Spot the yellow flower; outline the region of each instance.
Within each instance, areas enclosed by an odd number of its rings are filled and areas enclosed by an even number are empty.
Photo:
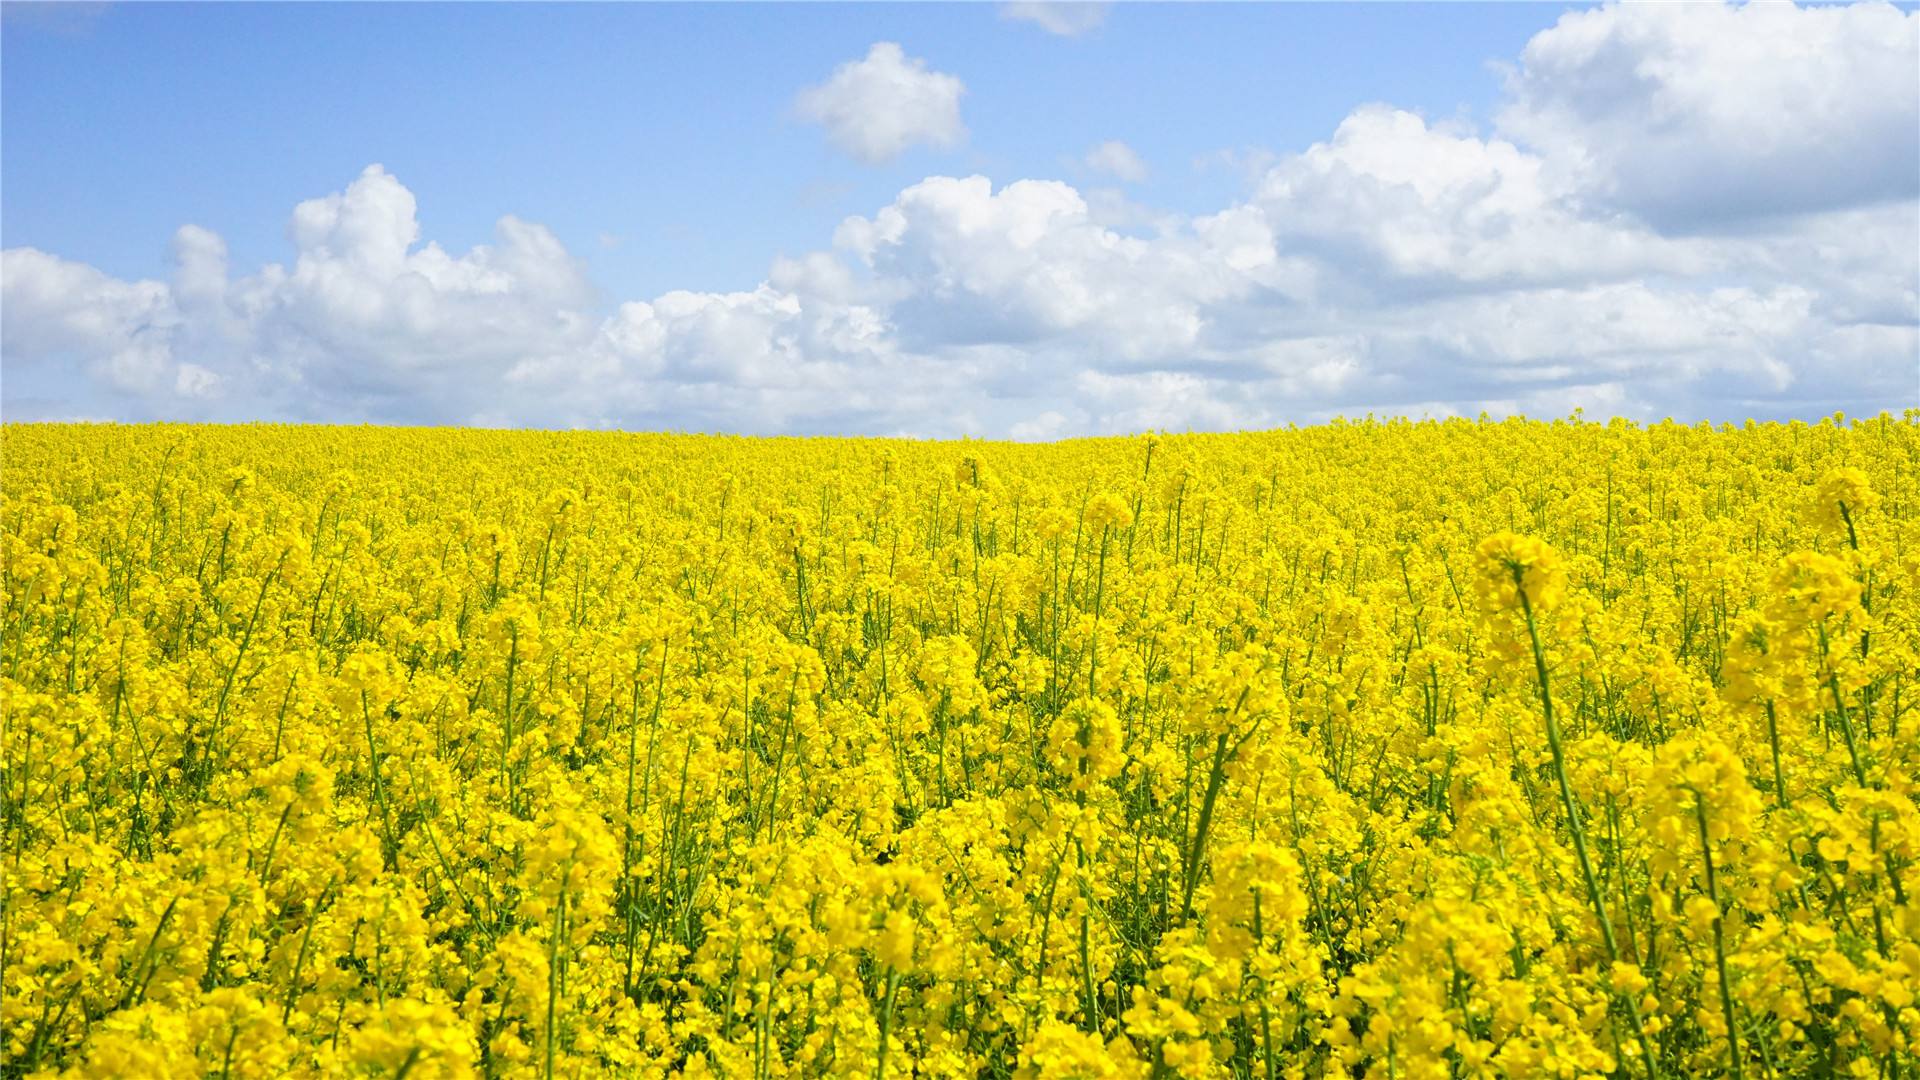
[[[1520,606],[1522,595],[1536,612],[1548,612],[1561,601],[1566,589],[1566,574],[1563,561],[1554,549],[1538,539],[1509,532],[1499,532],[1488,537],[1478,546],[1474,589],[1484,611],[1491,613],[1508,611]]]
[[[1811,508],[1813,520],[1822,528],[1845,536],[1857,532],[1863,517],[1877,507],[1879,500],[1864,471],[1853,467],[1843,467],[1828,472],[1822,476],[1816,486]]]
[[[1091,499],[1086,506],[1085,519],[1088,528],[1098,533],[1110,529],[1124,529],[1133,523],[1133,514],[1125,502],[1116,494],[1109,492],[1102,492]]]
[[[1123,1040],[1116,1040],[1111,1049],[1096,1035],[1055,1020],[1047,1020],[1020,1049],[1020,1066],[1015,1073],[1017,1080],[1117,1080],[1148,1075],[1145,1065],[1132,1054],[1130,1046]]]
[[[1049,730],[1047,749],[1056,769],[1068,778],[1070,790],[1085,791],[1118,775],[1125,762],[1121,747],[1122,733],[1117,715],[1111,705],[1096,699],[1080,698],[1069,704],[1054,720]]]
[[[1913,702],[1920,699],[1920,504],[1904,496],[1920,453],[1920,413],[1808,425],[1363,420],[1261,433],[1008,444],[349,428],[5,425],[0,487],[0,737],[6,760],[4,1061],[21,1076],[1282,1076],[1866,1075],[1913,1068],[1920,920]]]
[[[874,938],[874,953],[878,962],[895,971],[904,972],[913,970],[916,933],[916,927],[913,917],[906,910],[896,909],[887,914],[881,928]]]

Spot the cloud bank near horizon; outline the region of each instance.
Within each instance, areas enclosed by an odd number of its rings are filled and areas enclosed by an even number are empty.
[[[380,164],[290,213],[291,260],[235,272],[222,237],[192,224],[174,234],[170,278],[128,281],[33,247],[0,252],[0,339],[7,420],[68,417],[317,420],[1047,438],[1150,428],[1228,430],[1355,415],[1591,414],[1714,420],[1899,410],[1920,402],[1920,15],[1879,3],[1842,7],[1636,5],[1572,12],[1533,38],[1505,72],[1505,102],[1485,132],[1378,103],[1361,103],[1319,143],[1273,157],[1240,197],[1208,214],[1174,215],[1053,179],[930,175],[740,290],[608,299],[549,228],[504,214],[490,243],[455,253],[422,236],[413,192]],[[959,146],[964,84],[884,41],[796,96],[797,112],[854,159],[882,163],[910,145]],[[1154,168],[1117,140],[1097,148],[1088,163],[1123,181]]]

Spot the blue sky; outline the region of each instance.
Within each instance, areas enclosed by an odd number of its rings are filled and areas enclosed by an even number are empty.
[[[1084,5],[1027,18],[996,4],[123,5],[57,10],[7,5],[0,33],[0,237],[7,251],[2,393],[6,415],[422,421],[1046,436],[1144,426],[1251,427],[1347,412],[1587,411],[1738,418],[1915,405],[1920,168],[1913,145],[1920,48],[1911,7],[1662,12],[1536,4]],[[290,221],[296,204],[343,196],[302,246]],[[212,282],[189,282],[187,251],[225,251]],[[376,259],[345,250],[387,226],[398,230]],[[1783,111],[1756,141],[1742,101]],[[495,228],[505,214],[535,230],[510,243]],[[1838,79],[1869,100],[1832,100],[1818,89]],[[835,117],[804,104],[817,87]],[[434,244],[451,264],[413,259]]]
[[[50,33],[34,20],[10,17],[3,39],[4,187],[0,226],[7,243],[56,251],[120,276],[163,276],[171,230],[187,220],[225,235],[240,265],[286,258],[285,213],[294,202],[336,188],[376,160],[402,179],[420,200],[422,232],[457,250],[485,241],[503,211],[547,224],[615,295],[736,288],[763,275],[770,254],[810,251],[846,215],[869,212],[924,175],[958,170],[1010,177],[1081,173],[1070,162],[1104,139],[1123,139],[1154,167],[1135,197],[1165,209],[1200,213],[1224,203],[1244,185],[1237,171],[1197,160],[1226,151],[1303,149],[1328,134],[1357,102],[1387,100],[1437,116],[1485,117],[1499,87],[1489,68],[1559,16],[1555,5],[1136,5],[1081,37],[1064,39],[999,16],[993,4],[342,4],[123,5]],[[940,71],[965,72],[969,145],[955,154],[920,148],[877,170],[846,159],[794,116],[793,93],[877,40],[893,40]]]

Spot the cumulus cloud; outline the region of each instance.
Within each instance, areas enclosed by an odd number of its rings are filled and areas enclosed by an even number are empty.
[[[966,90],[959,77],[931,70],[923,59],[907,57],[900,45],[885,41],[873,44],[865,58],[841,64],[823,84],[802,90],[795,103],[802,118],[821,125],[834,146],[869,166],[888,163],[912,146],[954,147],[966,139],[967,132],[960,115],[960,100]]]
[[[189,373],[173,356],[172,339],[182,320],[171,290],[160,281],[120,281],[84,264],[72,262],[33,248],[16,248],[0,253],[0,308],[6,315],[0,326],[0,350],[11,361],[56,368],[52,378],[65,374],[92,381],[114,395],[201,396],[212,388],[201,368]],[[8,373],[10,387],[22,375],[47,373],[21,371],[17,366]]]
[[[1197,362],[1214,314],[1230,315],[1239,302],[1260,291],[1268,301],[1310,294],[1313,268],[1278,256],[1262,224],[1234,212],[1169,225],[1151,237],[1123,234],[1097,220],[1080,192],[1059,181],[1018,181],[995,190],[987,177],[934,177],[912,186],[872,217],[849,217],[836,233],[836,246],[871,271],[875,298],[887,306],[903,346],[920,349],[965,345],[1047,348],[1120,366]]]
[[[1745,218],[1838,208],[1920,196],[1920,12],[1871,1],[1852,5],[1740,4],[1620,5],[1570,13],[1528,43],[1509,79],[1510,100],[1498,119],[1503,132],[1528,144],[1589,193],[1671,230],[1718,228]]]
[[[1319,143],[1263,161],[1242,197],[1208,214],[1158,212],[1056,180],[931,176],[843,223],[812,252],[773,260],[764,279],[736,290],[606,299],[551,231],[508,214],[490,243],[456,254],[421,236],[413,193],[379,166],[290,214],[291,260],[236,274],[221,236],[190,225],[177,231],[167,280],[126,281],[34,248],[3,253],[5,390],[10,414],[424,421],[1041,438],[1151,428],[1239,429],[1365,413],[1472,416],[1482,411],[1728,419],[1901,409],[1920,403],[1920,188],[1911,172],[1813,200],[1788,183],[1772,196],[1754,187],[1717,219],[1684,208],[1699,177],[1770,161],[1775,149],[1718,132],[1719,118],[1751,137],[1741,111],[1702,107],[1669,113],[1704,131],[1659,185],[1630,166],[1671,138],[1665,128],[1600,135],[1577,116],[1541,133],[1550,101],[1587,102],[1582,72],[1630,70],[1655,81],[1729,48],[1714,34],[1641,25],[1647,19],[1701,20],[1693,8],[1616,9],[1565,19],[1530,44],[1499,122],[1488,132],[1379,104],[1358,106]],[[1790,95],[1775,99],[1780,135],[1813,171],[1844,172],[1857,136],[1807,121]],[[1880,112],[1804,99],[1822,123],[1878,130]],[[1739,9],[1717,34],[1790,34]],[[1615,56],[1622,48],[1668,58],[1666,67]]]
[[[506,214],[495,225],[496,241],[456,256],[432,242],[420,244],[414,196],[398,179],[374,164],[342,192],[300,203],[294,210],[288,232],[297,254],[291,266],[272,265],[228,287],[223,300],[244,328],[244,347],[275,362],[251,374],[266,392],[316,398],[348,413],[377,412],[391,397],[408,396],[422,402],[435,418],[457,419],[487,405],[485,388],[528,355],[576,349],[590,340],[595,326],[590,311],[598,298],[581,265],[547,228]]]
[[[183,226],[173,239],[174,272],[170,282],[125,282],[29,248],[5,252],[5,351],[9,363],[58,356],[96,373],[110,390],[146,396],[145,407],[165,413],[164,390],[204,399],[229,389],[254,410],[298,415],[385,416],[399,399],[421,419],[459,420],[478,405],[502,373],[526,356],[583,346],[593,338],[595,294],[582,269],[547,228],[505,215],[496,225],[497,242],[454,257],[435,243],[420,244],[414,196],[395,177],[373,164],[341,192],[298,204],[287,228],[296,255],[290,265],[271,264],[248,276],[230,279],[225,240],[200,226]],[[224,358],[224,371],[215,370],[206,358]]]
[[[1109,140],[1096,145],[1083,159],[1086,166],[1097,173],[1108,175],[1127,182],[1138,182],[1146,179],[1148,171],[1144,162],[1128,144],[1119,140]]]
[[[1048,2],[1044,0],[1022,0],[1018,2],[1003,3],[1000,7],[1001,18],[1010,20],[1029,22],[1052,34],[1069,37],[1078,36],[1097,28],[1104,23],[1111,4],[1086,0],[1079,2]]]
[[[1539,157],[1507,141],[1431,126],[1415,113],[1372,104],[1354,111],[1329,139],[1272,166],[1260,182],[1254,202],[1280,238],[1316,253],[1370,289],[1399,291],[1409,286],[1455,290],[1572,279],[1616,279],[1655,271],[1696,273],[1709,268],[1710,257],[1700,245],[1669,239],[1617,214],[1594,214],[1581,205],[1578,191],[1558,185]]]

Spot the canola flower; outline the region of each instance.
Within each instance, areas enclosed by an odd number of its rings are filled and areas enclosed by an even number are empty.
[[[0,867],[0,1074],[10,1077],[1683,1077],[1920,1077],[1920,595],[1920,414],[1780,425],[1371,421],[1256,434],[1083,440],[1052,445],[274,427],[5,427],[0,492]]]

